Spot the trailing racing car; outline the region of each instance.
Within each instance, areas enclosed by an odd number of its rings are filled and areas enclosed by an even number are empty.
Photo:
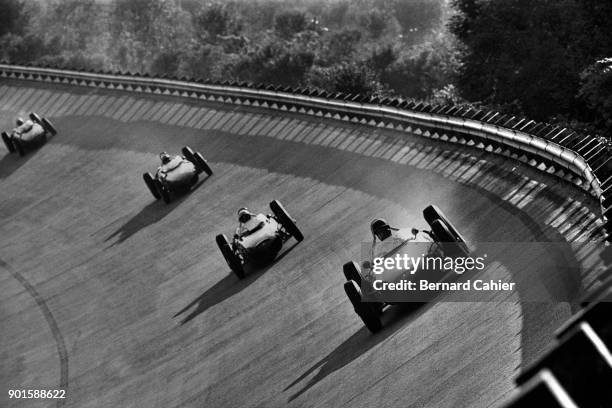
[[[343,272],[345,276],[344,290],[356,313],[372,333],[376,333],[382,329],[381,315],[392,305],[407,302],[403,297],[396,302],[389,300],[382,300],[376,285],[372,285],[373,278],[372,267],[375,263],[375,259],[388,259],[399,255],[404,251],[408,253],[413,252],[410,256],[423,257],[466,257],[470,255],[470,249],[463,237],[446,217],[438,207],[431,205],[423,210],[424,217],[432,231],[420,231],[415,228],[410,229],[408,233],[392,227],[383,219],[376,219],[372,221],[370,226],[373,239],[369,261],[364,262],[364,269],[368,270],[364,273],[356,262],[349,262],[343,265]],[[404,270],[391,271],[389,281],[394,282],[405,282],[415,276]],[[453,272],[444,272],[438,271],[431,276],[440,281],[452,278]],[[407,245],[414,242],[419,245]],[[425,248],[426,255],[421,252]]]
[[[190,147],[186,146],[182,148],[182,155],[171,156],[165,152],[160,153],[161,164],[154,176],[148,172],[143,174],[144,181],[155,199],[162,199],[167,203],[171,202],[173,194],[183,194],[189,191],[198,182],[200,173],[204,172],[210,177],[213,173],[207,162],[199,152],[194,152]]]
[[[10,153],[17,152],[20,156],[24,156],[27,150],[42,146],[46,141],[48,137],[56,135],[57,131],[51,122],[46,118],[40,116],[33,112],[29,114],[29,119],[25,121],[19,117],[16,121],[16,127],[11,130],[10,133],[2,132],[1,137],[7,149]]]
[[[256,214],[252,213],[246,208],[241,208],[238,213],[239,226],[236,230],[231,243],[225,234],[216,235],[216,242],[223,256],[231,270],[241,279],[245,277],[245,264],[250,263],[257,265],[266,264],[272,262],[280,251],[284,243],[293,236],[299,243],[305,238],[295,222],[279,201],[275,200],[269,204],[273,215]]]

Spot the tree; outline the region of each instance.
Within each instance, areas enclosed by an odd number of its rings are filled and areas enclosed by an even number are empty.
[[[608,58],[599,61],[585,69],[580,75],[581,81],[579,96],[585,101],[587,105],[594,113],[594,121],[600,128],[605,130],[609,133],[612,132],[612,58]]]
[[[582,103],[576,98],[579,88],[579,75],[590,61],[612,54],[609,22],[612,17],[612,9],[607,2],[597,2],[593,0],[454,0],[453,5],[459,13],[451,20],[450,29],[465,46],[465,51],[461,57],[462,68],[458,75],[457,84],[462,95],[472,101],[481,101],[492,104],[507,104],[515,101],[532,118],[543,120],[557,114],[580,115]]]
[[[176,0],[116,0],[111,13],[111,42],[114,46],[110,51],[113,58],[120,64],[123,69],[147,72],[157,55],[167,53],[184,48],[193,37],[193,28],[190,17],[178,4]]]
[[[23,27],[26,23],[26,19],[23,13],[23,3],[18,0],[0,0],[0,37],[8,33],[19,34],[23,33]]]
[[[308,22],[305,13],[295,10],[293,11],[286,11],[279,14],[275,17],[275,23],[274,27],[276,32],[283,38],[288,39],[307,28]]]
[[[204,32],[214,39],[218,36],[223,36],[229,34],[231,30],[235,30],[235,27],[231,27],[234,23],[231,14],[226,5],[218,3],[213,3],[201,7],[194,16],[194,27],[201,39]]]

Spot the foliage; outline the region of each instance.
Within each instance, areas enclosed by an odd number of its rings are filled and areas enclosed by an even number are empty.
[[[506,104],[515,102],[528,116],[542,120],[558,115],[565,115],[579,119],[584,115],[585,107],[578,95],[580,84],[580,74],[591,61],[612,55],[612,40],[609,23],[612,18],[612,7],[609,2],[602,2],[595,0],[454,0],[453,4],[459,13],[452,18],[450,25],[451,30],[465,46],[461,59],[462,66],[456,82],[461,94],[469,100],[482,101],[488,104]]]
[[[295,0],[290,3],[279,0],[215,0],[208,2],[193,0],[115,0],[108,2],[92,0],[0,0],[0,21],[6,21],[0,29],[0,58],[17,63],[37,63],[85,69],[106,69],[174,76],[225,80],[232,79],[292,86],[310,85],[336,92],[371,95],[408,93],[412,97],[427,97],[429,92],[442,88],[451,81],[453,72],[442,53],[454,54],[454,50],[444,46],[436,50],[444,41],[434,41],[432,35],[440,29],[440,5],[446,0]],[[421,37],[417,44],[406,36],[418,23]]]
[[[326,68],[316,68],[310,71],[308,81],[309,85],[330,91],[353,95],[376,96],[381,94],[383,88],[377,78],[375,73],[365,64],[350,63],[346,62]]]
[[[23,3],[19,0],[0,0],[0,37],[6,34],[12,33],[17,34],[21,33],[26,22],[23,12]]]
[[[275,20],[274,27],[279,36],[286,39],[290,38],[294,35],[305,30],[307,27],[307,18],[304,12],[299,11],[287,11],[276,15]]]
[[[581,83],[579,95],[586,103],[589,108],[593,110],[595,123],[601,128],[606,130],[608,134],[612,134],[612,58],[608,58],[599,61],[585,69],[580,75]]]

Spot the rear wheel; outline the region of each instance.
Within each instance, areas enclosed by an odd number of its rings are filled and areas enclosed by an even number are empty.
[[[147,172],[143,174],[143,178],[145,183],[149,189],[149,190],[156,200],[160,199],[161,197],[159,190],[158,192],[156,181],[151,174]]]
[[[42,125],[45,129],[46,130],[54,136],[58,133],[57,132],[55,128],[51,122],[46,118],[42,118]]]
[[[6,132],[2,132],[1,136],[4,143],[8,151],[11,153],[15,152],[15,147],[12,142],[9,136]]]
[[[303,234],[297,226],[295,222],[277,199],[270,203],[270,208],[275,216],[279,222],[289,234],[295,238],[300,243],[304,238]]]
[[[240,260],[233,251],[226,236],[224,234],[220,234],[216,236],[216,242],[226,262],[230,268],[236,275],[239,279],[243,279],[245,276],[244,268]]]
[[[348,281],[352,280],[356,282],[360,287],[361,285],[361,280],[362,280],[359,266],[353,261],[349,262],[348,262],[343,265],[343,272],[346,279]]]
[[[361,290],[355,281],[350,280],[344,283],[344,289],[346,294],[354,308],[355,312],[359,315],[365,325],[372,333],[376,333],[382,329],[382,323],[377,309],[370,304],[362,301]]]

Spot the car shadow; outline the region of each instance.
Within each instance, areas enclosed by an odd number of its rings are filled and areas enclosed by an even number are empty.
[[[5,155],[0,160],[0,180],[7,178],[24,165],[37,154],[38,148],[36,149],[28,150],[25,155],[26,156],[21,157],[18,153],[10,153],[7,151]]]
[[[167,204],[160,200],[155,200],[151,202],[110,235],[106,238],[104,242],[108,242],[116,238],[118,239],[108,246],[107,249],[114,246],[122,243],[138,232],[147,227],[158,222],[170,213],[175,208],[185,200],[197,189],[208,180],[209,177],[204,177],[186,193],[174,195],[172,201]]]
[[[272,263],[262,267],[254,267],[248,264],[245,269],[246,274],[245,278],[240,279],[233,273],[229,274],[182,309],[173,316],[175,318],[186,313],[193,308],[193,310],[182,319],[180,323],[182,325],[188,322],[209,309],[242,291],[266,273],[265,272],[272,267],[283,258],[297,246],[299,242],[294,242],[294,244],[282,250]]]
[[[364,325],[355,333],[326,356],[313,365],[284,389],[285,392],[294,387],[317,370],[316,375],[309,380],[301,389],[290,396],[288,402],[293,401],[308,390],[331,374],[349,364],[382,342],[386,340],[405,327],[423,313],[428,308],[429,304],[417,303],[413,304],[408,304],[403,307],[394,306],[383,315],[383,328],[380,332],[372,334]]]

